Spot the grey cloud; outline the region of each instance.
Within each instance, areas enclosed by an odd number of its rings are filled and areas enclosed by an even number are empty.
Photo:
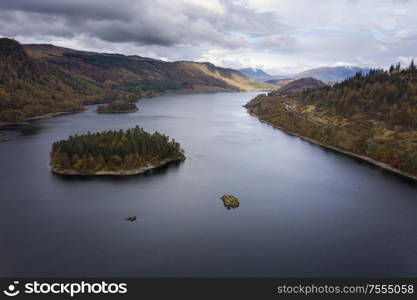
[[[0,20],[0,34],[7,35],[13,34],[21,36],[32,35],[35,28],[39,35],[62,37],[85,35],[116,43],[130,42],[139,45],[153,45],[170,46],[180,44],[188,44],[199,45],[209,43],[229,48],[243,47],[248,41],[243,35],[249,37],[267,35],[282,29],[283,25],[276,21],[271,13],[260,13],[226,0],[221,2],[227,13],[219,13],[193,3],[169,1],[105,0],[96,1],[74,0],[2,0],[0,7],[0,15],[8,17],[7,25],[5,19]],[[31,22],[21,22],[25,18]]]
[[[20,36],[38,36],[42,35],[57,36],[64,38],[69,38],[74,36],[74,32],[68,29],[65,22],[55,17],[45,18],[42,14],[34,13],[24,13],[16,11],[8,11],[0,10],[0,35],[11,37]]]
[[[224,66],[255,67],[262,66],[267,69],[297,71],[316,66],[339,64],[346,62],[368,66],[386,66],[396,61],[398,57],[411,57],[415,55],[417,35],[417,24],[412,12],[417,10],[417,1],[393,0],[375,0],[316,1],[312,0],[126,0],[0,0],[0,36],[12,37],[25,42],[51,42],[62,46],[93,51],[115,52],[176,60],[207,60]]]
[[[48,0],[2,0],[0,7],[3,10],[7,10],[39,13],[44,14],[66,16],[64,17],[78,19],[83,18],[96,19],[101,20],[124,19],[132,17],[132,11],[128,10],[126,5],[120,5],[120,1],[103,0],[97,1],[73,0],[69,1],[63,0],[64,1]],[[135,1],[129,1],[131,5]]]

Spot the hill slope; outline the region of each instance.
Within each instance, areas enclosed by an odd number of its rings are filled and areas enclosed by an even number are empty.
[[[0,121],[15,122],[19,122],[31,117],[47,113],[62,111],[78,111],[83,109],[79,98],[65,81],[70,82],[71,78],[57,68],[34,60],[30,58],[19,43],[15,41],[6,39],[0,39]]]
[[[247,104],[248,110],[263,120],[316,143],[356,156],[401,174],[417,179],[417,71],[413,64],[406,70],[393,70],[389,72],[381,70],[371,70],[367,76],[358,75],[350,79],[335,85],[291,94],[260,95]]]
[[[270,85],[250,79],[235,70],[217,67],[210,63],[180,62],[168,62],[137,56],[130,56],[80,51],[49,45],[21,45],[14,40],[3,38],[0,41],[0,122],[18,122],[34,116],[61,111],[78,111],[83,109],[81,104],[113,101],[118,100],[134,100],[157,93],[180,92],[206,92],[252,90],[270,88]]]
[[[28,55],[35,59],[57,65],[66,70],[78,75],[86,76],[98,83],[107,83],[123,91],[133,92],[142,91],[163,91],[178,90],[182,91],[205,90],[210,91],[225,90],[229,91],[254,89],[267,86],[243,76],[235,70],[217,67],[209,63],[199,63],[183,61],[177,62],[169,62],[138,56],[128,56],[117,54],[98,53],[72,50],[51,45],[23,45]]]

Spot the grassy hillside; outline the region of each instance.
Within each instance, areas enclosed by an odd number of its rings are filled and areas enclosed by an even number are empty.
[[[371,70],[369,74],[364,76],[359,73],[354,77],[338,84],[291,94],[269,95],[260,95],[247,104],[248,110],[263,120],[321,144],[326,145],[380,162],[409,175],[417,179],[417,71],[413,64],[408,69],[391,68],[391,71]]]
[[[137,56],[128,56],[116,54],[108,54],[80,51],[49,45],[21,45],[14,40],[3,38],[0,41],[0,122],[19,122],[28,118],[45,114],[64,111],[78,111],[83,109],[82,104],[108,102],[119,100],[133,100],[161,93],[178,92],[206,92],[251,90],[271,88],[271,86],[248,78],[236,71],[230,69],[220,68],[208,63],[182,62],[168,62]]]

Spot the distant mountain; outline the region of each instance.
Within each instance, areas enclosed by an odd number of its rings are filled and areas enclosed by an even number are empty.
[[[247,77],[260,81],[265,82],[269,80],[286,78],[288,76],[282,75],[271,75],[267,73],[261,69],[253,68],[243,68],[237,70]]]
[[[238,71],[247,77],[260,81],[265,81],[273,79],[275,78],[269,74],[268,74],[261,69],[251,68],[241,68],[243,69],[238,69]]]
[[[291,94],[299,92],[306,90],[314,89],[327,86],[326,84],[319,80],[310,77],[308,78],[303,78],[296,80],[292,81],[289,83],[283,86],[279,89],[276,91],[271,92],[270,95],[278,95]]]
[[[31,117],[52,113],[82,110],[82,104],[104,102],[110,102],[116,100],[134,100],[159,93],[178,92],[205,92],[268,89],[271,85],[251,79],[232,69],[221,68],[209,63],[199,63],[187,61],[169,62],[143,57],[80,51],[44,44],[23,45],[12,39],[0,38],[0,122],[19,122]]]
[[[366,75],[370,70],[366,68],[362,68],[354,66],[341,66],[339,67],[323,67],[311,69],[297,74],[293,76],[295,79],[311,77],[326,82],[339,82],[344,80],[350,77],[353,77],[357,72],[361,72]]]
[[[278,87],[279,88],[284,86],[288,84],[293,81],[294,81],[294,79],[288,78],[284,78],[282,79],[274,79],[266,81],[266,83],[272,84]]]
[[[276,85],[281,85],[279,80],[284,79],[295,79],[306,78],[311,77],[320,80],[324,82],[339,82],[354,76],[357,72],[361,72],[366,75],[370,69],[353,66],[341,66],[339,67],[323,67],[311,69],[294,75],[271,75],[267,73],[261,69],[253,68],[248,68],[238,69],[239,72],[248,77],[256,80],[265,82],[270,83]]]

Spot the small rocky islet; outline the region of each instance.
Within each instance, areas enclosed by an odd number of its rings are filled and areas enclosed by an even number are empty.
[[[219,198],[223,201],[224,206],[228,209],[235,208],[239,207],[240,202],[239,204],[238,198],[235,197],[235,196],[228,194],[225,194]]]

